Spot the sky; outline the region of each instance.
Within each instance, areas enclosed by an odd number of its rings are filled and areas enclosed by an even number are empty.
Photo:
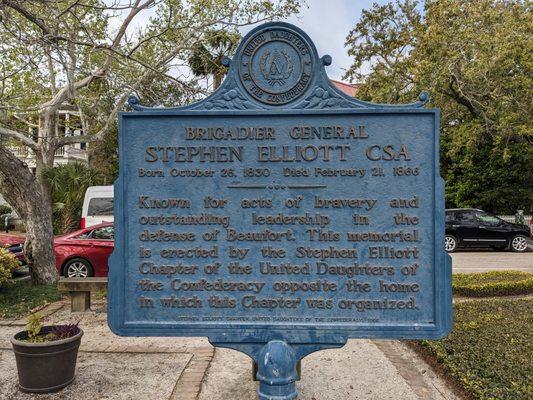
[[[363,9],[369,9],[373,3],[384,4],[390,0],[305,0],[307,6],[302,6],[300,13],[284,20],[293,24],[304,30],[312,38],[320,57],[328,53],[332,58],[332,64],[326,68],[330,79],[341,80],[344,73],[350,66],[352,62],[344,45],[347,36],[360,17]],[[152,10],[147,10],[136,17],[132,25],[133,29],[144,25],[152,14]],[[243,36],[255,26],[246,26],[239,31]],[[113,19],[112,24],[116,29],[120,25],[121,19]]]

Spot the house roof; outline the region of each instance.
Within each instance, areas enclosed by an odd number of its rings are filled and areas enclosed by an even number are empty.
[[[358,91],[360,84],[355,84],[343,82],[335,80],[331,80],[336,87],[338,89],[342,91],[346,94],[351,97],[355,97]]]

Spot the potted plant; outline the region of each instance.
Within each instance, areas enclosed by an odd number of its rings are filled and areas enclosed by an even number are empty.
[[[25,392],[35,392],[40,393],[57,391],[67,386],[74,380],[74,376],[78,350],[83,332],[78,326],[78,323],[61,325],[41,326],[40,315],[36,313],[31,315],[25,330],[15,334],[11,341],[15,355],[19,379],[19,388]]]

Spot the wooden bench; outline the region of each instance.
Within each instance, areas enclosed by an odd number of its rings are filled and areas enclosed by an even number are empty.
[[[71,299],[71,312],[83,312],[90,309],[90,305],[91,291],[96,291],[107,290],[108,284],[108,278],[104,277],[90,277],[86,278],[60,278],[58,285],[59,292],[68,292]]]

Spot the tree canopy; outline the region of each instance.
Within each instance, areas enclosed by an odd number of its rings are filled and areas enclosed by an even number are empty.
[[[75,0],[48,1],[44,0],[0,0],[0,108],[3,112],[0,122],[1,127],[27,131],[28,124],[37,124],[39,110],[45,107],[60,107],[67,103],[77,105],[85,114],[89,132],[100,133],[101,128],[114,123],[116,111],[121,109],[129,94],[137,93],[145,104],[170,105],[185,104],[207,93],[186,70],[191,52],[203,43],[212,43],[215,31],[226,32],[231,39],[237,27],[287,15],[298,10],[299,0],[186,0],[133,0],[129,1]],[[9,136],[5,129],[2,135]],[[143,17],[148,12],[149,18]]]
[[[363,13],[361,19],[347,37],[346,47],[355,60],[344,77],[364,82],[358,96],[370,101],[394,103],[411,102],[423,89],[431,93],[430,106],[441,109],[441,162],[442,174],[446,181],[446,206],[478,207],[495,212],[513,212],[520,208],[530,211],[533,201],[533,128],[531,122],[533,99],[533,15],[528,1],[480,0],[464,2],[452,0],[427,0],[422,3],[410,0],[398,0],[384,5],[375,4]]]
[[[105,138],[106,145],[114,141],[106,135],[116,127],[116,118],[130,94],[136,93],[146,105],[182,105],[204,94],[205,90],[183,70],[192,51],[209,38],[214,30],[234,32],[238,27],[285,16],[298,11],[300,0],[26,0],[0,0],[0,144],[0,192],[26,221],[27,235],[25,250],[30,257],[30,269],[34,283],[51,283],[57,280],[53,249],[52,212],[52,181],[44,178],[43,171],[53,166],[55,152],[63,146],[78,143],[93,143]],[[77,110],[83,129],[65,134],[59,128],[59,113],[65,108]],[[4,145],[16,144],[32,151],[36,167],[35,174]]]
[[[204,42],[197,43],[188,61],[193,73],[197,76],[204,76],[213,75],[214,79],[213,84],[213,89],[216,90],[220,85],[223,77],[227,72],[227,68],[222,63],[223,57],[230,57],[235,51],[241,37],[238,32],[232,32],[225,30],[212,30],[206,37]]]

